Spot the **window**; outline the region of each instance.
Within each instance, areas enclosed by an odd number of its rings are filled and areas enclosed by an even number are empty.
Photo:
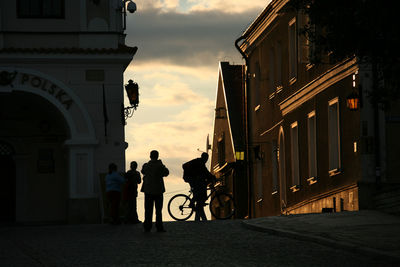
[[[269,93],[270,95],[274,93],[276,88],[275,79],[275,56],[274,49],[270,47],[268,55],[269,61],[268,77],[269,81]]]
[[[322,59],[322,54],[323,56],[321,49],[317,47],[316,43],[319,42],[319,41],[321,37],[318,38],[318,36],[325,36],[326,34],[322,27],[317,26],[319,25],[311,24],[310,26],[309,35],[308,39],[310,40],[309,43],[309,60],[311,65],[314,62],[320,62]]]
[[[64,18],[64,0],[17,0],[17,14],[18,18]]]
[[[259,109],[261,100],[260,102],[261,97],[260,86],[261,73],[261,69],[259,61],[258,60],[255,64],[255,70],[253,76],[253,77],[255,81],[254,91],[255,89],[254,95],[255,99],[255,111]]]
[[[291,188],[294,192],[294,187],[299,185],[300,184],[299,165],[299,159],[298,138],[298,124],[299,123],[295,122],[291,124],[291,152],[292,166],[291,164],[292,170],[292,185],[295,186]]]
[[[298,50],[300,62],[306,66],[307,70],[309,70],[313,66],[310,61],[310,57],[313,52],[312,51],[314,42],[309,41],[313,38],[314,34],[314,25],[311,25],[309,18],[310,17],[303,12],[300,12],[297,17],[297,24],[299,29],[306,29],[303,34],[299,34],[297,42],[298,42]]]
[[[339,172],[341,166],[340,165],[340,136],[339,113],[339,99],[335,98],[329,102],[328,115],[328,131],[329,137],[328,135],[329,147],[329,171],[330,175],[334,175],[335,173]]]
[[[294,82],[297,76],[297,37],[296,22],[296,18],[293,18],[289,23],[289,30],[288,28],[289,36],[289,78],[290,82]]]
[[[282,88],[282,46],[281,42],[278,42],[277,45],[276,52],[277,56],[276,65],[276,79],[277,91],[279,92]]]
[[[254,157],[256,164],[256,174],[257,186],[256,190],[257,194],[257,203],[260,203],[263,199],[263,183],[262,178],[263,162],[262,164],[263,159],[263,155],[260,144],[258,145],[253,148],[254,150]]]
[[[257,160],[256,166],[257,170],[257,201],[258,203],[262,201],[263,199],[262,193],[263,189],[262,178],[262,164],[261,160]]]
[[[287,198],[287,194],[286,167],[286,156],[285,137],[283,127],[281,126],[279,131],[277,156],[279,167],[279,178],[280,202],[281,212],[285,212],[286,208]]]
[[[311,36],[314,36],[318,34],[316,30],[316,26],[315,25],[311,25],[310,27],[310,31],[309,35],[311,35],[307,37],[307,42],[308,48],[307,52],[308,60],[308,66],[307,64],[308,69],[312,67],[314,63],[312,62],[317,62],[320,60],[320,56],[317,52],[315,40],[315,36],[314,38]]]
[[[315,111],[313,111],[308,114],[308,162],[309,178],[308,180],[310,184],[314,183],[316,182],[315,178],[317,177],[317,165],[316,144],[316,118]]]
[[[226,115],[226,111],[225,107],[219,107],[215,109],[215,119],[223,119],[227,117]]]

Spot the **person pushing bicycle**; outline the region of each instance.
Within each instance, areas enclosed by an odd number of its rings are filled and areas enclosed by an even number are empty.
[[[210,173],[205,165],[209,157],[207,153],[203,152],[200,158],[197,158],[183,164],[182,166],[184,170],[183,176],[184,180],[190,184],[193,194],[193,199],[195,202],[195,221],[207,220],[204,210],[205,202],[207,199],[207,185],[211,183],[214,184],[216,180],[216,177]]]

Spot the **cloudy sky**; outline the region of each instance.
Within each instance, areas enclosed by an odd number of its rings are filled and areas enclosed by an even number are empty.
[[[182,163],[199,156],[206,146],[206,138],[209,133],[212,141],[215,100],[219,61],[226,61],[237,64],[242,64],[241,56],[234,47],[234,42],[268,4],[269,0],[240,1],[236,0],[136,0],[137,12],[127,16],[126,43],[130,46],[137,46],[139,49],[132,62],[125,72],[125,82],[131,78],[138,83],[140,88],[140,104],[133,117],[129,119],[126,128],[126,137],[129,147],[126,152],[127,167],[132,160],[138,161],[139,168],[149,160],[149,152],[153,149],[157,149],[163,162],[170,169],[170,176],[166,178],[165,207],[170,197],[178,191],[187,192],[188,187],[182,180]],[[143,195],[139,193],[139,217],[144,218],[141,211]],[[166,210],[163,217],[168,217]]]

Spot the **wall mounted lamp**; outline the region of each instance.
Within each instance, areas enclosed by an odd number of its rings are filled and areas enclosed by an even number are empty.
[[[127,119],[132,117],[134,112],[137,108],[139,103],[139,87],[137,83],[132,80],[129,80],[127,85],[125,85],[125,88],[126,92],[130,105],[131,106],[126,107],[122,104],[121,112],[123,115],[123,124],[126,125],[126,121]]]
[[[352,84],[353,92],[347,96],[346,100],[347,106],[349,110],[354,111],[358,110],[360,107],[361,101],[361,97],[360,97],[362,90],[359,89],[361,89],[361,85],[356,86],[356,78],[358,74],[358,71],[356,71],[352,76]]]

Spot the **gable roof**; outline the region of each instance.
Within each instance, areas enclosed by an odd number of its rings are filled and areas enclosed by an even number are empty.
[[[236,149],[244,150],[245,141],[244,134],[244,101],[243,103],[244,95],[244,81],[243,76],[244,72],[243,65],[231,65],[227,62],[220,62],[220,69],[223,85],[223,87],[226,104],[228,119],[233,141],[233,144]]]

